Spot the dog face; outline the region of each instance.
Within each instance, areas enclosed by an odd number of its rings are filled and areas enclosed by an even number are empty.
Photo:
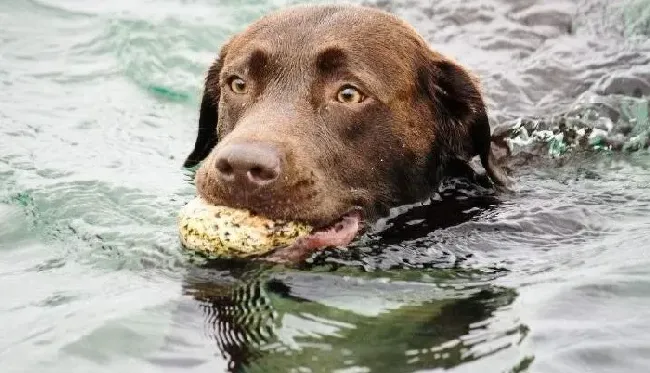
[[[491,177],[500,185],[503,181],[490,159],[490,130],[482,98],[476,80],[461,66],[432,50],[413,28],[390,14],[374,9],[352,6],[300,6],[266,16],[229,40],[208,72],[200,111],[199,130],[194,150],[184,163],[187,168],[203,162],[196,172],[197,192],[211,203],[249,209],[266,217],[306,221],[317,226],[331,225],[355,207],[370,221],[394,206],[414,202],[429,196],[436,187],[446,167],[457,159],[465,161],[478,154]]]

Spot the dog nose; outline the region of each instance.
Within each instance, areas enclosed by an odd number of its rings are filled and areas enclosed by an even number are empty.
[[[236,144],[230,144],[219,150],[216,156],[216,167],[219,178],[223,181],[245,189],[260,187],[273,182],[279,177],[280,171],[280,155],[276,147],[268,144],[258,143],[240,143]]]

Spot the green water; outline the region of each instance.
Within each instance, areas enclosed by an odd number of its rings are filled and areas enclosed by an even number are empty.
[[[182,254],[174,224],[177,210],[194,195],[191,173],[179,167],[193,145],[202,79],[224,39],[267,11],[293,3],[288,1],[191,1],[169,0],[95,2],[71,0],[5,0],[0,2],[0,275],[0,364],[2,372],[223,372],[436,372],[643,372],[650,364],[650,153],[640,144],[647,138],[650,89],[650,43],[647,36],[649,2],[558,1],[551,6],[540,0],[519,4],[497,1],[369,2],[406,17],[439,50],[451,54],[477,72],[483,80],[494,126],[516,127],[509,145],[517,155],[519,194],[498,204],[458,187],[455,193],[380,223],[378,230],[347,250],[316,257],[307,268],[291,270],[243,263],[218,263],[205,268]],[[597,128],[603,136],[626,144],[620,152],[595,137],[586,151],[551,133],[562,117],[576,129]],[[533,137],[549,146],[526,158]]]

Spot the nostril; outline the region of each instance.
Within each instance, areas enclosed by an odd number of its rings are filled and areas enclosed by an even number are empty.
[[[233,174],[234,170],[231,164],[225,159],[221,159],[217,161],[216,167],[219,172],[220,173],[225,176],[229,176]]]
[[[251,168],[248,172],[248,175],[251,180],[258,183],[271,181],[277,178],[278,172],[276,168],[258,167],[260,166]]]
[[[249,172],[252,178],[258,179],[262,179],[263,177],[262,172],[263,174],[263,172],[262,168],[258,167],[254,167],[250,169]]]
[[[260,143],[242,143],[240,144],[230,144],[219,149],[214,165],[215,170],[218,178],[229,185],[244,188],[249,188],[260,187],[268,184],[278,179],[281,171],[281,161],[279,151],[273,146]]]

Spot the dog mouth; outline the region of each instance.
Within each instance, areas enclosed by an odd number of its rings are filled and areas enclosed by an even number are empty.
[[[323,219],[316,220],[308,218],[304,219],[299,218],[295,221],[307,223],[313,227],[310,233],[297,239],[292,244],[275,248],[268,253],[258,256],[257,259],[264,261],[293,264],[303,261],[316,252],[332,247],[342,248],[350,244],[360,233],[363,227],[366,212],[362,204],[354,203],[337,218],[325,223]],[[286,222],[288,214],[276,205],[265,203],[259,203],[255,200],[248,200],[244,203],[235,203],[217,198],[210,194],[202,193],[200,189],[198,194],[210,204],[229,206],[233,208],[247,210],[254,214],[270,219],[276,219],[278,212],[283,212],[282,217],[277,217]]]
[[[344,247],[350,244],[357,236],[360,232],[363,226],[363,210],[359,207],[354,207],[339,218],[328,224],[313,229],[311,233],[306,236],[300,237],[293,244],[275,250],[263,258],[268,261],[283,263],[290,262],[295,263],[305,259],[315,252],[330,247]]]

